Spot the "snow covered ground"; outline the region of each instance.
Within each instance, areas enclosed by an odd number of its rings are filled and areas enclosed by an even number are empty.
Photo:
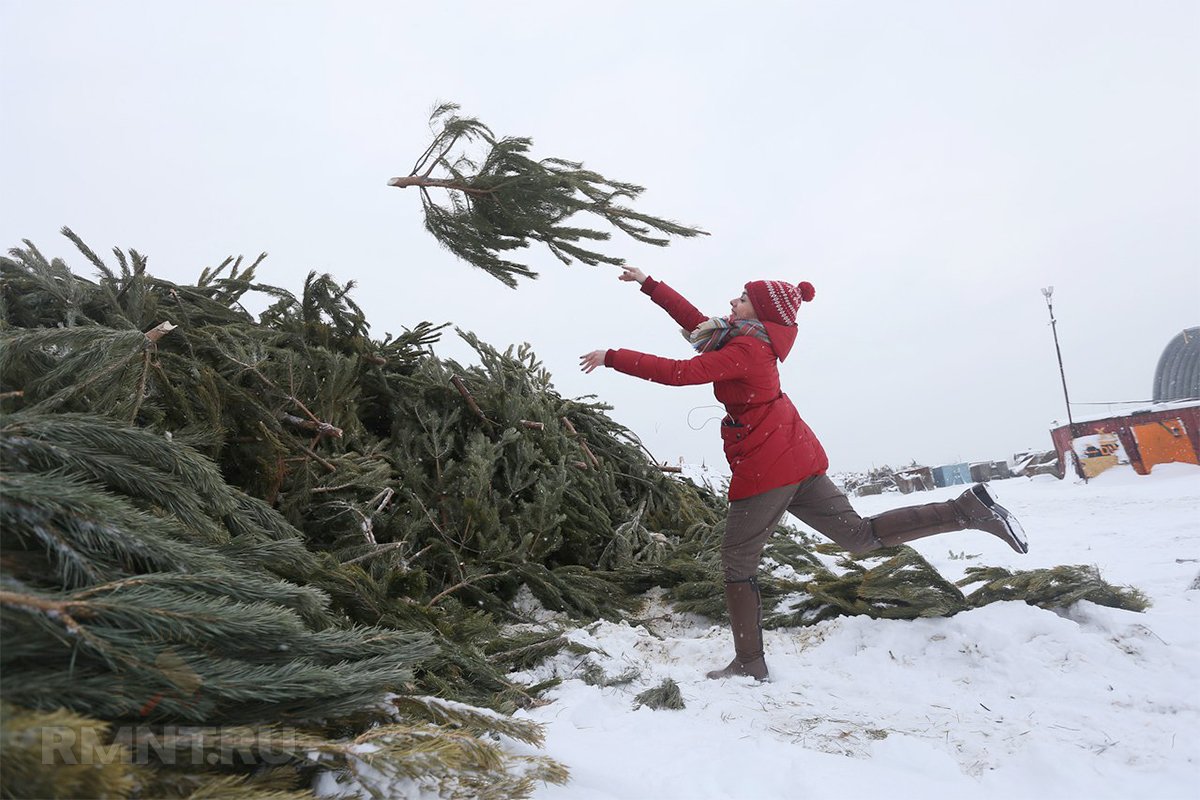
[[[1200,591],[1192,587],[1200,570],[1200,467],[1173,464],[1155,467],[1152,476],[1136,476],[1127,466],[1112,470],[1085,484],[1046,477],[995,482],[998,499],[1018,515],[1030,536],[1031,554],[1021,557],[985,533],[944,534],[915,544],[952,581],[968,566],[984,564],[1024,569],[1065,564],[1097,564],[1107,581],[1140,587],[1154,603],[1146,613],[1123,612],[1084,602],[1060,614],[1016,602],[998,603],[949,618],[902,621],[843,618],[804,628],[767,631],[765,645],[773,681],[761,686],[748,679],[706,680],[703,672],[726,663],[733,648],[728,630],[654,602],[649,628],[599,622],[572,634],[575,640],[604,652],[589,657],[611,676],[636,667],[641,677],[626,686],[597,688],[580,680],[583,656],[564,654],[523,675],[531,680],[565,676],[548,704],[522,714],[546,725],[546,754],[568,765],[573,777],[567,786],[545,786],[534,796],[540,800],[715,798],[1029,798],[1194,798],[1200,794]],[[634,696],[667,677],[678,682],[687,707],[681,710],[634,709]],[[900,505],[950,498],[963,488],[854,499],[864,516]]]

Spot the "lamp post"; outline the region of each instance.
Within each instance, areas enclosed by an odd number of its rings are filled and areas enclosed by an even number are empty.
[[[1056,320],[1054,316],[1052,303],[1053,285],[1041,289],[1045,298],[1049,312],[1052,330],[1065,400],[1068,419],[1068,427],[1071,446],[1072,461],[1074,461],[1076,474],[1086,481],[1087,479],[1078,458],[1074,453],[1073,442],[1075,435],[1075,430],[1065,375],[1056,327]]]

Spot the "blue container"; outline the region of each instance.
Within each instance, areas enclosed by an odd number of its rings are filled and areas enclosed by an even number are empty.
[[[966,462],[957,464],[945,465],[932,468],[935,485],[941,487],[972,483],[970,467]]]

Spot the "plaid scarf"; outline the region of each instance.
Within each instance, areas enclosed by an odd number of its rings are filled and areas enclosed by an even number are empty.
[[[704,353],[719,349],[735,336],[744,335],[753,336],[769,344],[770,339],[763,323],[758,320],[745,320],[732,318],[712,317],[698,326],[694,331],[681,330],[682,334],[692,345],[697,352]]]

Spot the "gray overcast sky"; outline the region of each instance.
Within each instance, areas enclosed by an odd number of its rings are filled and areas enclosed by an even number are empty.
[[[408,170],[429,141],[428,113],[440,101],[455,101],[501,134],[533,136],[536,155],[578,159],[609,177],[647,185],[639,209],[707,228],[713,235],[659,249],[616,238],[610,247],[715,315],[751,278],[810,280],[818,296],[802,310],[799,340],[782,373],[785,389],[826,445],[834,470],[1007,457],[1025,446],[1051,447],[1048,429],[1065,409],[1041,287],[1052,283],[1071,398],[1079,402],[1147,399],[1157,358],[1173,335],[1200,322],[1200,8],[1197,2],[857,2],[717,3],[67,2],[0,2],[2,95],[0,244],[11,248],[25,238],[83,271],[86,263],[56,231],[68,224],[100,253],[115,245],[141,250],[159,276],[185,282],[229,254],[271,253],[260,278],[297,290],[311,268],[358,281],[357,297],[379,335],[425,320],[454,322],[495,345],[531,341],[565,396],[596,394],[662,459],[723,464],[710,389],[658,387],[608,370],[582,376],[577,355],[601,347],[628,347],[685,359],[690,352],[669,320],[610,267],[562,266],[542,249],[520,252],[543,276],[514,291],[450,256],[423,231],[418,194],[384,185]],[[468,353],[452,334],[438,352],[461,360]]]

